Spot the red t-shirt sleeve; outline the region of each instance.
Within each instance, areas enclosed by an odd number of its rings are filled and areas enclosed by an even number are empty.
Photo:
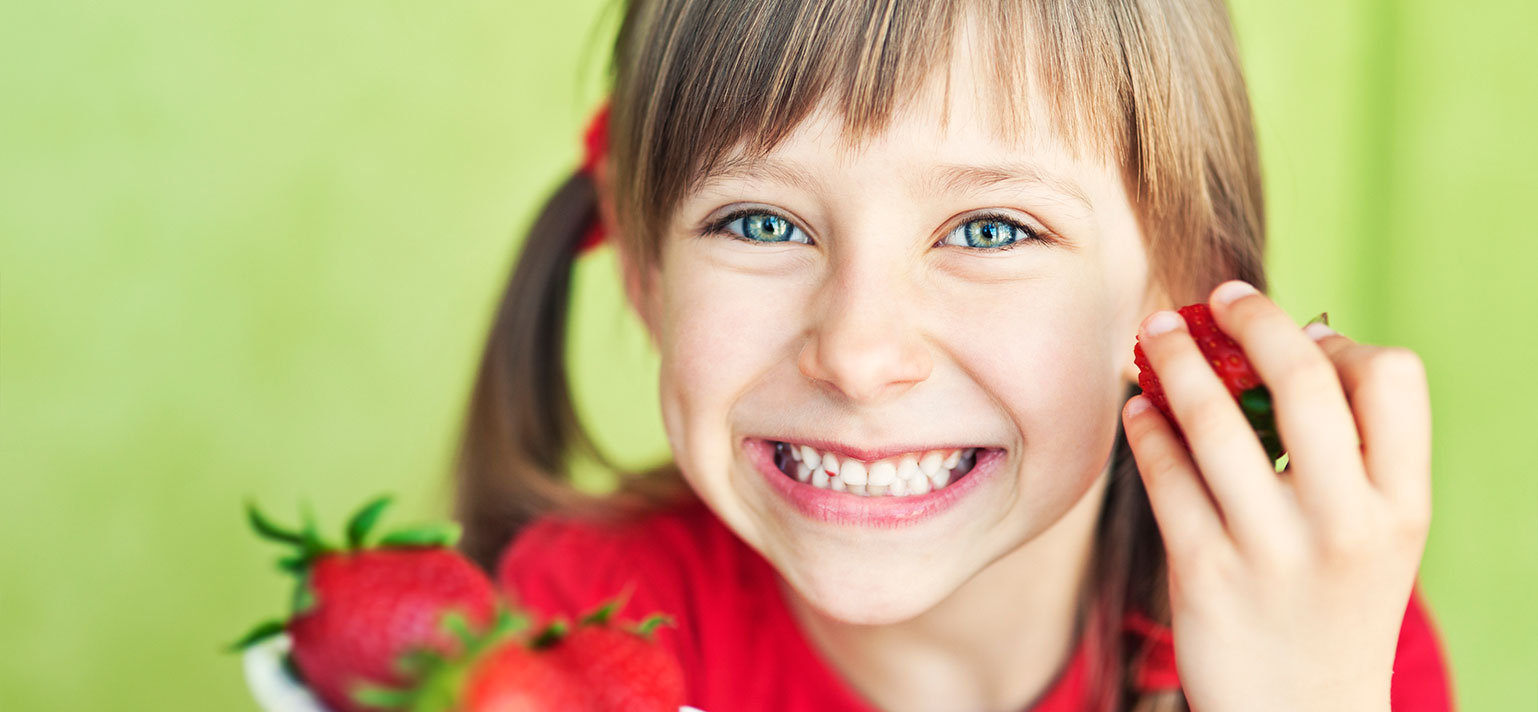
[[[1397,645],[1391,689],[1391,707],[1394,712],[1445,712],[1453,709],[1450,676],[1437,634],[1417,589],[1413,589],[1404,617]]]

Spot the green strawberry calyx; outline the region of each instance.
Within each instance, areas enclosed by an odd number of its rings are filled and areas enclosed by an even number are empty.
[[[581,618],[580,622],[582,626],[609,626],[614,616],[626,603],[629,595],[628,591],[615,599],[608,601]],[[649,640],[657,627],[664,625],[675,625],[674,619],[662,613],[654,613],[639,622],[623,628],[630,632]]]
[[[404,676],[417,682],[413,686],[401,688],[362,684],[351,693],[353,701],[361,706],[387,710],[409,710],[413,712],[446,712],[459,709],[460,696],[470,674],[482,657],[505,641],[519,636],[530,623],[526,617],[506,607],[499,607],[496,618],[491,626],[482,633],[476,633],[465,618],[457,612],[446,613],[439,622],[443,630],[460,642],[459,652],[453,656],[445,656],[431,650],[420,650],[407,653],[396,660],[395,665]]]
[[[1273,398],[1268,388],[1262,384],[1239,393],[1238,402],[1241,410],[1256,433],[1270,460],[1276,464],[1286,453],[1276,425]],[[1323,311],[1303,325],[1318,323],[1329,326],[1328,313]]]
[[[1238,403],[1242,412],[1258,437],[1269,459],[1274,463],[1285,454],[1276,425],[1272,397],[1268,388],[1264,385],[1258,385],[1239,394]]]

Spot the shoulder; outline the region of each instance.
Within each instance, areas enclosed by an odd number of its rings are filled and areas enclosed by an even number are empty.
[[[745,651],[773,652],[784,649],[789,626],[760,626],[764,619],[779,612],[771,567],[696,500],[625,521],[604,523],[555,517],[538,520],[516,537],[499,563],[498,581],[518,605],[545,619],[558,616],[573,620],[607,602],[624,596],[621,619],[636,620],[657,612],[669,616],[673,623],[656,629],[656,641],[678,659],[685,673],[689,703],[707,709],[725,709],[744,685],[752,685],[743,676],[767,671],[755,662],[774,656],[749,654]],[[778,678],[764,677],[764,685],[779,684]]]
[[[1417,587],[1413,590],[1406,609],[1397,645],[1391,692],[1391,706],[1394,712],[1441,712],[1453,709],[1451,689],[1451,677],[1434,623]]]
[[[704,505],[692,499],[670,507],[621,520],[603,521],[551,515],[535,521],[515,538],[498,563],[497,578],[503,589],[518,599],[518,603],[544,615],[576,616],[624,593],[627,597],[626,617],[640,617],[659,607],[676,616],[693,590],[739,566],[741,545]]]

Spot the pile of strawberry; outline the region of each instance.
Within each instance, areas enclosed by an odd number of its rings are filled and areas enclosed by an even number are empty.
[[[310,522],[298,530],[278,526],[253,506],[247,508],[250,522],[259,535],[292,548],[279,567],[299,577],[289,618],[259,625],[234,646],[239,650],[285,632],[292,638],[287,669],[334,712],[393,710],[416,712],[506,712],[544,710],[591,710],[595,712],[676,712],[683,703],[684,681],[678,662],[651,639],[652,630],[667,619],[657,615],[630,626],[613,620],[618,602],[606,604],[571,626],[558,619],[539,625],[500,596],[485,574],[452,548],[459,532],[454,526],[400,530],[371,542],[370,533],[390,501],[382,496],[361,508],[349,521],[342,547],[324,541]]]

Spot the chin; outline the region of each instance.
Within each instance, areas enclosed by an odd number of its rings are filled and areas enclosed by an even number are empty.
[[[944,577],[926,562],[909,560],[895,561],[889,556],[865,556],[861,557],[840,557],[812,564],[780,567],[790,585],[806,604],[825,616],[844,623],[870,625],[886,625],[904,622],[923,614],[946,597],[954,589],[944,585]]]

